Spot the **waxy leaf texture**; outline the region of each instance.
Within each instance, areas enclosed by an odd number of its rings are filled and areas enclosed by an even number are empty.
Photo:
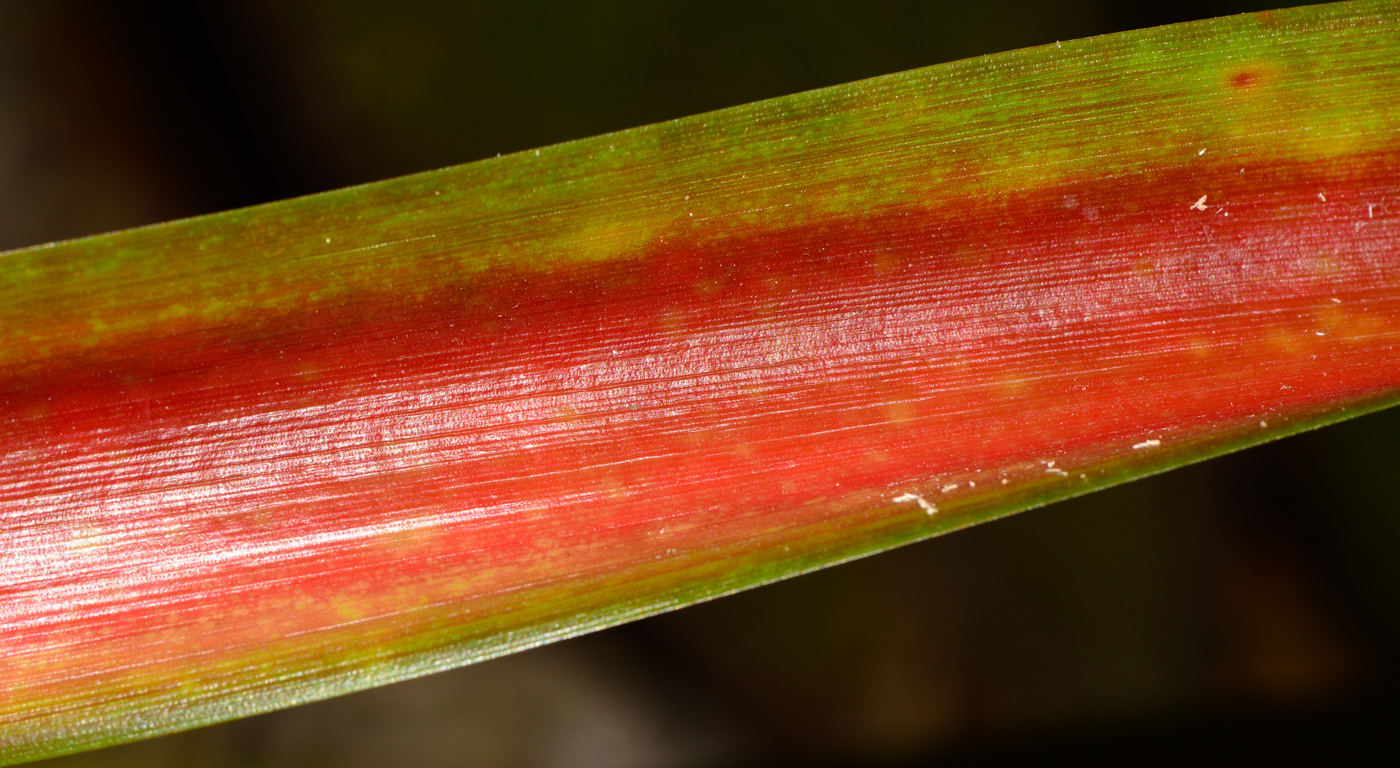
[[[1165,27],[956,62],[317,196],[0,255],[0,759],[23,760],[183,729],[425,674],[772,581],[1388,405],[1400,394],[1400,13],[1394,3],[1362,1]]]

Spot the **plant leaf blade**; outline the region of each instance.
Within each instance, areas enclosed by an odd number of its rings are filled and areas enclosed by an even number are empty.
[[[341,192],[6,255],[0,376],[6,428],[0,491],[4,519],[0,755],[22,760],[226,719],[454,666],[837,562],[1391,403],[1400,384],[1396,136],[1400,67],[1393,5],[1351,3],[1118,35],[946,65]]]

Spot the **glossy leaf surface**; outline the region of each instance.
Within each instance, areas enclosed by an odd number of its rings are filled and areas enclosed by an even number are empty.
[[[21,760],[189,727],[413,676],[596,628],[904,543],[1391,403],[1400,385],[1400,25],[1392,3],[1357,2],[1163,28],[963,61],[300,200],[6,254],[0,281],[0,692],[0,756]]]

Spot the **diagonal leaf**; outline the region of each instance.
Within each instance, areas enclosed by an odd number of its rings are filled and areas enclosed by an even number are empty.
[[[6,254],[0,287],[0,757],[19,761],[186,728],[411,677],[634,618],[905,543],[1390,404],[1400,388],[1400,175],[1400,20],[1392,3],[1361,1],[1147,30],[957,62],[334,193]]]

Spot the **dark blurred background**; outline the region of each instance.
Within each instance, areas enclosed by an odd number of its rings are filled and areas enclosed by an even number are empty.
[[[54,766],[528,766],[987,765],[1049,759],[1133,763],[1224,762],[1246,757],[1338,759],[1396,747],[1400,618],[1400,413],[1385,413],[713,603],[446,674],[237,722],[55,761]],[[241,206],[414,172],[875,75],[1023,46],[1269,7],[1270,2],[1110,2],[1103,0],[981,0],[977,2],[612,2],[564,3],[334,0],[158,3],[0,0],[0,250]]]

